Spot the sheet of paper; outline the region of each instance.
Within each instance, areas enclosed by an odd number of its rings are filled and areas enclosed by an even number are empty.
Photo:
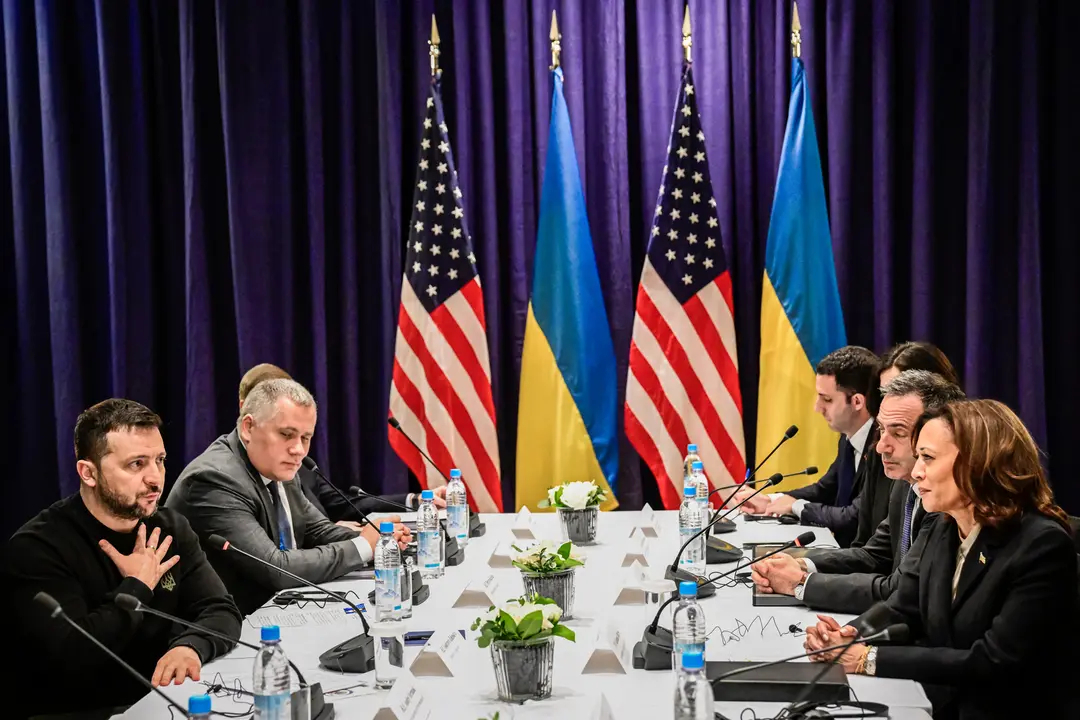
[[[251,627],[258,628],[275,625],[279,627],[295,627],[341,625],[357,622],[354,611],[350,608],[343,608],[335,602],[335,606],[322,609],[305,610],[301,611],[262,612],[248,616],[245,620]]]

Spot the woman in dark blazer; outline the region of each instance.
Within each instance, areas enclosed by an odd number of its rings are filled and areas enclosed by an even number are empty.
[[[1056,504],[1041,467],[1037,446],[1017,416],[1003,404],[985,399],[954,402],[921,418],[913,435],[917,460],[913,472],[925,511],[944,514],[932,531],[917,568],[903,574],[896,591],[888,600],[892,622],[908,624],[913,645],[872,647],[856,643],[838,661],[850,672],[922,682],[933,704],[935,719],[1076,718],[1076,699],[1080,694],[1070,669],[1079,650],[1077,560],[1067,516]],[[832,617],[819,616],[822,622],[808,629],[806,644],[808,651],[841,643],[856,634],[853,626],[840,627]],[[820,662],[835,659],[836,651],[812,657]]]

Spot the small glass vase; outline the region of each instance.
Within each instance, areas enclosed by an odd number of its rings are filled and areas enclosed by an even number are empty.
[[[578,545],[590,545],[595,543],[597,532],[599,506],[591,506],[580,510],[564,508],[557,508],[563,531],[563,539],[568,540]]]
[[[495,641],[490,646],[495,673],[499,699],[504,702],[522,703],[532,699],[544,699],[551,696],[553,683],[554,637],[549,637],[535,644],[506,641]]]
[[[554,601],[562,611],[562,619],[571,619],[575,597],[575,567],[558,572],[545,574],[522,571],[522,578],[526,597],[536,594]]]

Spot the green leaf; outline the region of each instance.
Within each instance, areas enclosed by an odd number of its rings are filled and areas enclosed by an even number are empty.
[[[539,508],[546,508],[551,507],[550,501],[546,498],[538,501],[537,506]]]
[[[531,600],[532,603],[538,605],[552,605],[556,602],[552,599],[543,597],[536,593]]]
[[[559,547],[557,552],[559,556],[565,560],[570,558],[570,555],[572,547],[572,542],[568,541]]]
[[[551,634],[568,640],[572,642],[576,642],[576,636],[574,631],[568,627],[564,625],[556,623],[551,630]]]
[[[498,618],[499,624],[504,634],[508,636],[516,637],[518,632],[517,624],[512,616],[503,610],[500,610]]]
[[[552,630],[543,630],[523,642],[528,645],[533,645],[540,644],[552,635]]]
[[[562,564],[561,570],[564,570],[584,565],[583,561],[567,558]]]
[[[477,643],[479,648],[483,649],[488,647],[491,643],[493,638],[487,635],[483,635],[478,638]]]
[[[554,496],[554,504],[557,506],[563,506],[562,499],[563,492],[564,488],[561,486],[556,489]]]
[[[539,611],[535,611],[525,616],[518,625],[518,632],[521,638],[526,640],[532,637],[541,631],[543,622],[543,614]]]

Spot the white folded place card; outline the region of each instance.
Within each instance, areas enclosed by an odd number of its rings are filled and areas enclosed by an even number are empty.
[[[647,578],[645,570],[639,562],[633,562],[629,567],[622,570],[619,581],[615,586],[616,592],[612,605],[639,605],[645,603],[645,593],[643,586]]]
[[[501,543],[496,546],[489,558],[488,563],[489,567],[499,569],[508,569],[513,568],[512,561],[517,552],[513,550],[511,543]]]
[[[383,705],[374,716],[374,720],[427,720],[431,717],[432,707],[421,691],[415,677],[405,671],[395,682],[387,696]]]
[[[510,529],[516,539],[537,539],[532,527],[532,514],[528,507],[522,506],[515,518],[514,524]]]
[[[494,575],[490,575],[483,581],[472,581],[467,585],[453,605],[454,608],[471,607],[481,607],[486,609],[497,604],[495,594],[499,583]]]
[[[631,532],[631,535],[639,532],[647,537],[654,538],[659,537],[659,527],[655,513],[647,502],[640,512],[634,528]]]
[[[635,562],[645,567],[649,566],[647,556],[649,541],[643,530],[636,529],[631,535],[626,551],[621,564],[622,567],[629,567]]]
[[[607,625],[598,629],[596,643],[582,670],[582,674],[626,674],[632,667],[632,647],[623,634],[614,623],[609,622]]]
[[[461,659],[464,642],[462,635],[456,630],[451,630],[446,632],[433,635],[410,666],[411,673],[417,677],[453,677],[462,675]]]

